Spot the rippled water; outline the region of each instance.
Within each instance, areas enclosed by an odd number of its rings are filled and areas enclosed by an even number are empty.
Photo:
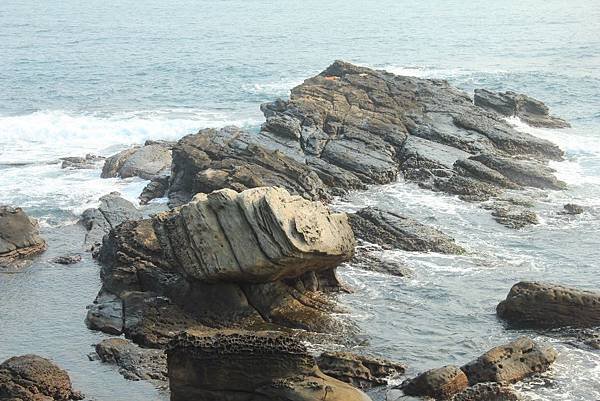
[[[445,195],[435,194],[401,182],[357,193],[334,205],[348,211],[369,204],[404,213],[441,228],[470,250],[467,256],[451,256],[387,251],[384,257],[401,261],[414,272],[411,278],[397,278],[344,267],[341,274],[357,291],[341,298],[369,338],[368,350],[409,363],[411,373],[448,363],[464,363],[487,349],[524,333],[507,330],[495,316],[495,307],[513,283],[525,279],[552,281],[592,289],[599,289],[600,226],[600,2],[593,1],[417,2],[384,0],[373,3],[355,1],[301,2],[183,0],[175,4],[155,0],[106,2],[3,0],[0,9],[0,203],[20,205],[40,220],[51,248],[31,267],[20,274],[0,275],[0,359],[30,351],[53,358],[68,370],[77,386],[95,400],[140,400],[168,399],[146,383],[125,382],[112,367],[88,361],[86,355],[104,335],[89,331],[82,325],[86,306],[94,297],[99,286],[98,267],[88,257],[78,265],[67,267],[48,264],[50,257],[78,248],[81,234],[65,227],[100,196],[115,189],[134,200],[144,184],[141,180],[99,179],[99,171],[62,171],[57,158],[92,153],[106,155],[149,138],[176,139],[201,127],[239,124],[255,130],[262,120],[258,104],[289,93],[290,89],[338,58],[403,74],[447,79],[467,91],[481,87],[524,92],[544,100],[554,112],[572,122],[573,129],[556,131],[533,129],[513,121],[519,128],[558,143],[566,152],[566,161],[554,164],[560,178],[570,183],[567,192],[536,193],[542,224],[519,231],[506,229],[493,221],[487,211]],[[524,392],[539,400],[600,400],[600,352],[576,348],[561,340],[531,332],[526,334],[554,343],[561,355],[545,381],[525,385]],[[567,217],[556,214],[566,202],[576,202],[590,208],[583,216]]]

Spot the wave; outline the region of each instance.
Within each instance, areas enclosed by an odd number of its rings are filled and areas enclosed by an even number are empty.
[[[214,128],[229,125],[251,126],[259,124],[262,119],[259,115],[253,116],[232,115],[213,111],[186,109],[164,109],[160,110],[141,111],[104,116],[96,114],[72,114],[62,111],[41,111],[26,115],[0,117],[0,146],[3,162],[15,164],[55,160],[59,157],[83,155],[90,152],[105,155],[113,151],[115,146],[124,146],[152,139],[176,140],[201,128]]]

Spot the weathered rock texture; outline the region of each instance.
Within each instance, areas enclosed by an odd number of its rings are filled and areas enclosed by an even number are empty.
[[[490,383],[480,383],[470,387],[458,394],[454,395],[451,399],[451,401],[518,401],[523,399],[511,386],[492,382]]]
[[[415,378],[406,381],[402,384],[402,388],[405,394],[415,396],[425,396],[440,399],[447,399],[458,393],[462,392],[469,386],[469,382],[464,372],[459,368],[453,365],[449,365],[443,367],[426,371]]]
[[[209,333],[188,331],[181,334],[172,341],[167,351],[171,397],[172,401],[207,401],[218,400],[241,401],[311,401],[318,400],[341,401],[366,401],[371,399],[360,391],[345,383],[323,374],[316,365],[313,358],[299,341],[288,335],[278,332],[251,332],[237,331]]]
[[[149,141],[143,146],[138,146],[127,149],[116,154],[106,159],[101,175],[102,178],[118,177],[125,178],[137,176],[138,177],[149,180],[157,176],[168,174],[170,169],[172,160],[171,151],[171,144],[164,142],[153,142]]]
[[[101,245],[103,237],[113,228],[125,221],[141,219],[142,215],[132,203],[121,197],[118,192],[114,192],[100,198],[100,205],[96,208],[91,208],[84,211],[79,222],[86,228],[87,232],[84,243],[87,250],[94,251]]]
[[[58,401],[79,400],[85,398],[78,392],[73,390],[70,379],[67,373],[49,360],[35,355],[25,355],[11,358],[0,364],[0,399],[13,401]]]
[[[564,120],[549,114],[549,108],[542,102],[523,94],[518,94],[511,91],[503,92],[493,92],[483,89],[475,89],[474,101],[475,105],[497,112],[502,115],[512,117],[517,117],[526,123],[535,127],[558,128],[566,128],[571,126]]]
[[[278,100],[261,106],[266,120],[258,134],[251,134],[232,127],[220,130],[204,130],[184,138],[174,147],[169,194],[172,204],[181,204],[199,192],[207,193],[220,188],[242,189],[267,185],[281,186],[291,192],[309,199],[323,199],[371,184],[393,183],[401,174],[407,180],[418,182],[424,187],[457,195],[467,200],[484,200],[498,195],[506,189],[516,189],[526,186],[561,190],[566,185],[556,179],[547,165],[547,160],[561,160],[563,152],[550,142],[516,130],[505,121],[503,116],[474,105],[468,95],[443,81],[399,76],[338,61],[324,71],[292,90],[289,101]]]
[[[15,208],[8,206],[0,206],[0,268],[7,267],[12,267],[19,263],[24,259],[42,252],[47,248],[46,242],[39,236],[39,230],[37,221],[29,216],[20,208]]]
[[[497,306],[497,315],[513,324],[526,327],[543,328],[554,328],[567,326],[580,327],[589,327],[600,326],[600,292],[586,291],[552,284],[535,282],[519,282],[512,287],[506,299]]]
[[[95,304],[90,307],[87,320],[89,327],[117,334],[121,333],[143,345],[161,347],[179,331],[192,327],[298,328],[318,332],[340,332],[345,325],[330,314],[337,309],[325,294],[341,288],[335,274],[335,266],[352,258],[355,240],[345,214],[330,213],[322,204],[308,201],[281,188],[255,188],[240,193],[230,190],[217,191],[210,194],[200,194],[189,205],[143,220],[126,222],[115,228],[105,238],[98,258],[103,265],[101,273],[103,287]]]
[[[400,249],[409,251],[436,252],[451,254],[460,254],[466,251],[456,243],[453,239],[435,228],[422,224],[411,218],[369,207],[348,215],[355,236],[359,239],[378,245],[385,249]]]
[[[386,385],[389,379],[405,372],[406,366],[399,363],[380,358],[355,354],[347,352],[324,352],[316,360],[318,366],[325,374],[347,383],[351,384],[356,387],[365,389],[373,386]]]
[[[147,380],[153,382],[162,387],[166,387],[168,382],[166,355],[163,350],[141,348],[128,340],[120,338],[111,338],[102,341],[94,347],[96,352],[101,360],[106,363],[116,364],[119,368],[119,372],[126,378],[130,380]]]
[[[477,359],[465,365],[461,368],[465,373],[469,380],[470,385],[487,382],[495,382],[504,384],[513,383],[535,374],[546,371],[555,360],[557,356],[556,351],[550,347],[543,347],[535,343],[530,339],[526,337],[522,337],[505,345],[493,348]]]

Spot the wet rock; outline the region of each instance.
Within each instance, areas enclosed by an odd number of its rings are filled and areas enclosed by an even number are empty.
[[[298,328],[313,332],[344,334],[350,328],[348,323],[331,315],[340,310],[326,294],[343,290],[335,274],[335,267],[352,257],[355,240],[345,214],[330,213],[322,204],[308,201],[279,188],[255,188],[241,193],[229,190],[197,195],[193,202],[180,208],[139,221],[127,221],[113,229],[105,238],[98,258],[102,265],[103,292],[109,292],[124,302],[123,334],[144,346],[162,347],[179,331],[192,327]]]
[[[417,396],[425,396],[440,399],[447,399],[463,391],[469,386],[469,382],[464,372],[458,367],[451,365],[440,368],[429,370],[412,379],[406,381],[401,385],[402,389],[406,395]]]
[[[327,375],[362,389],[388,384],[388,379],[398,375],[404,373],[406,366],[402,364],[380,358],[355,354],[348,352],[325,352],[318,357],[316,362],[320,370]]]
[[[37,401],[57,401],[80,400],[84,398],[81,393],[73,390],[70,379],[67,373],[49,360],[35,355],[25,355],[13,357],[0,364],[0,399],[4,400]]]
[[[563,210],[565,210],[561,213],[573,215],[581,214],[584,212],[584,208],[581,206],[576,204],[570,203],[563,205]]]
[[[142,192],[139,197],[141,206],[148,203],[152,200],[157,198],[161,198],[165,196],[168,190],[169,176],[157,176],[152,179],[144,188]]]
[[[371,399],[360,391],[345,383],[323,374],[316,365],[313,358],[302,344],[291,336],[280,332],[253,332],[237,331],[203,332],[186,331],[171,342],[167,352],[171,397],[173,401],[192,400],[244,400],[249,399],[260,400],[303,401],[325,400],[336,401],[367,401]]]
[[[101,291],[96,298],[93,304],[89,306],[85,321],[86,325],[89,329],[102,331],[109,334],[120,335],[123,330],[123,304],[121,299],[107,291]]]
[[[470,387],[458,394],[454,395],[451,399],[451,401],[518,401],[523,399],[511,386],[492,382],[490,383],[480,383]]]
[[[103,362],[107,363],[116,364],[119,368],[119,372],[127,379],[136,381],[141,380],[151,381],[161,387],[166,387],[168,379],[166,355],[163,350],[141,348],[128,340],[120,338],[110,338],[102,341],[95,346],[96,353]]]
[[[568,326],[581,327],[587,327],[600,326],[600,293],[546,283],[534,282],[519,282],[512,287],[506,299],[499,304],[497,308],[498,316],[517,326],[544,328],[552,328]]]
[[[69,157],[59,158],[62,160],[61,169],[95,169],[100,161],[104,160],[105,158],[101,156],[97,156],[92,154],[88,154],[84,157]]]
[[[348,216],[348,218],[356,237],[371,243],[376,244],[386,249],[400,249],[409,251],[436,252],[451,254],[460,254],[466,251],[456,243],[455,240],[433,227],[422,224],[411,218],[374,208],[368,207]]]
[[[525,207],[520,207],[504,203],[496,203],[491,206],[492,211],[492,215],[497,222],[509,228],[516,229],[520,229],[532,225],[539,224],[539,218],[535,212]]]
[[[412,270],[401,261],[387,255],[380,247],[369,245],[371,244],[360,243],[360,245],[356,248],[354,256],[350,262],[350,264],[363,270],[371,271],[399,277],[409,277],[413,275]]]
[[[20,208],[15,208],[8,206],[0,206],[0,268],[14,268],[19,267],[26,262],[27,258],[41,253],[47,249],[46,241],[39,236],[39,227],[37,221],[29,216]]]
[[[546,371],[555,360],[557,356],[556,351],[550,347],[543,347],[537,344],[527,337],[521,337],[505,345],[493,348],[475,360],[465,365],[461,368],[465,373],[469,380],[470,385],[487,382],[495,382],[505,384],[520,381],[529,376]]]
[[[84,226],[87,232],[84,243],[87,250],[94,251],[101,245],[102,239],[111,229],[124,222],[130,220],[141,219],[142,215],[132,203],[121,197],[118,192],[113,192],[100,198],[100,205],[96,208],[91,208],[84,211],[79,222]]]
[[[549,108],[542,102],[523,94],[518,94],[512,91],[502,92],[492,92],[485,89],[476,89],[474,96],[474,104],[483,108],[494,111],[502,115],[510,117],[514,116],[519,118],[526,123],[534,127],[557,128],[565,128],[571,126],[565,121],[557,117],[549,115]]]
[[[238,190],[267,185],[281,186],[291,192],[309,199],[325,199],[333,195],[341,195],[352,189],[361,189],[368,185],[394,182],[401,173],[406,180],[417,181],[425,188],[451,193],[469,201],[484,200],[497,196],[506,188],[515,189],[527,186],[556,189],[564,188],[547,166],[547,160],[561,160],[563,152],[550,142],[516,130],[501,116],[474,105],[467,94],[452,87],[445,81],[405,77],[337,61],[323,72],[293,89],[289,101],[279,100],[261,105],[266,121],[257,136],[232,127],[220,131],[206,130],[182,139],[174,148],[173,173],[168,194],[173,205],[188,201],[193,194],[227,188]]]
[[[138,177],[149,180],[155,177],[163,174],[169,171],[172,162],[171,147],[170,143],[150,142],[142,146],[138,146],[127,149],[116,154],[106,159],[101,175],[102,178],[121,177],[121,178]]]
[[[69,265],[78,263],[82,260],[82,256],[78,254],[72,254],[70,255],[65,255],[56,257],[50,260],[53,263],[65,265]]]

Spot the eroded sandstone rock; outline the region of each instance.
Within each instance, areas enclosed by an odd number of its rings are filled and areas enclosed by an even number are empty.
[[[209,400],[252,401],[310,401],[319,400],[342,401],[367,401],[371,399],[360,391],[345,383],[323,374],[316,365],[313,358],[302,344],[292,336],[279,332],[256,332],[234,331],[200,332],[188,331],[180,334],[171,342],[167,351],[171,397],[173,401]]]
[[[463,391],[470,385],[466,375],[459,367],[453,365],[449,365],[443,367],[429,370],[412,379],[405,381],[402,385],[402,389],[405,394],[415,396],[425,396],[437,399],[447,399]]]
[[[581,327],[587,327],[600,326],[600,293],[546,283],[534,282],[519,282],[512,287],[506,299],[499,304],[497,308],[498,316],[515,325],[528,327],[547,328],[552,328],[568,326]]]
[[[67,373],[49,360],[35,355],[25,355],[13,357],[0,364],[0,399],[4,400],[37,401],[58,401],[79,400],[84,398],[81,393],[73,390],[70,379]]]
[[[127,379],[136,381],[139,380],[146,380],[151,381],[161,387],[166,387],[168,379],[167,372],[166,353],[162,350],[141,348],[128,340],[120,338],[110,338],[102,341],[95,346],[96,353],[103,362],[115,364],[119,367],[119,372]]]
[[[15,208],[8,206],[0,206],[0,268],[7,268],[16,267],[24,262],[26,258],[39,254],[46,250],[47,246],[45,240],[39,236],[39,227],[37,221],[29,216],[20,208]]]
[[[518,401],[523,399],[510,385],[501,384],[493,382],[488,383],[480,383],[470,387],[452,397],[450,401]]]

